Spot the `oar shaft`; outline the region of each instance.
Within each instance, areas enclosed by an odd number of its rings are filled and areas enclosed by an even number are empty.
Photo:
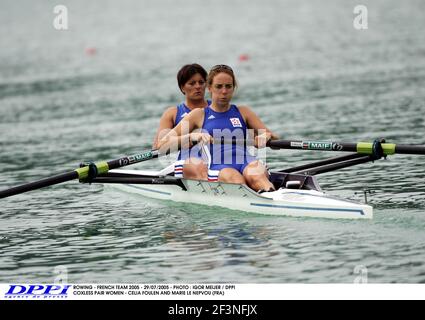
[[[395,147],[395,153],[400,154],[416,154],[425,155],[425,146],[415,145],[398,145],[398,143]]]
[[[158,150],[153,150],[146,152],[114,160],[107,162],[107,163],[109,170],[118,168],[145,161],[151,159],[158,158],[160,154]]]
[[[330,151],[339,151],[356,152],[362,154],[373,154],[373,142],[346,143],[342,142],[322,141],[285,140],[273,140],[268,142],[268,146],[272,148],[279,149],[309,150]],[[387,143],[381,143],[383,155],[402,154],[414,154],[425,155],[425,145],[407,145]]]
[[[49,186],[56,184],[62,183],[68,181],[78,178],[78,174],[75,170],[71,172],[69,172],[57,175],[47,178],[43,179],[33,182],[21,185],[4,190],[0,191],[0,199],[11,196],[30,191]]]
[[[34,190],[76,179],[83,180],[89,176],[89,166],[85,166],[66,173],[60,174],[47,178],[14,187],[0,191],[0,199],[3,198]],[[146,152],[106,162],[99,162],[94,164],[98,174],[103,174],[108,172],[109,170],[126,166],[159,157],[158,149]]]

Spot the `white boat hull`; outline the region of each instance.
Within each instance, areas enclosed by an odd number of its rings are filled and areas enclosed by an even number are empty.
[[[314,190],[308,190],[288,189],[282,188],[276,191],[259,194],[244,185],[183,179],[187,192],[177,185],[123,184],[113,184],[114,187],[124,191],[144,196],[150,198],[179,202],[222,207],[229,209],[269,215],[282,216],[327,218],[348,219],[371,219],[373,216],[373,208],[368,205],[336,198],[328,196],[322,192]],[[138,171],[131,171],[133,175]],[[145,176],[147,172],[141,172]]]

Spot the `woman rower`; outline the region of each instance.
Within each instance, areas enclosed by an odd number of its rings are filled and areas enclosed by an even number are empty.
[[[208,180],[242,184],[246,184],[256,191],[273,191],[274,187],[268,178],[268,174],[265,165],[249,154],[245,144],[238,144],[226,142],[217,144],[217,140],[226,141],[226,137],[232,139],[248,139],[248,130],[253,131],[254,135],[255,147],[264,148],[268,140],[279,138],[268,129],[254,112],[247,106],[237,106],[230,103],[237,85],[233,70],[228,65],[216,65],[210,71],[207,78],[207,84],[212,100],[211,104],[205,108],[197,108],[190,112],[178,125],[159,141],[158,147],[163,150],[168,150],[178,144],[182,145],[196,141],[202,145],[208,144],[210,153],[210,164],[208,172]]]
[[[162,115],[158,129],[153,142],[153,149],[157,149],[159,141],[184,118],[188,114],[195,109],[203,109],[211,102],[205,99],[205,95],[207,72],[201,65],[195,63],[185,65],[178,71],[177,80],[180,91],[185,95],[185,101],[176,106],[169,107]],[[175,177],[183,177],[188,179],[207,180],[208,169],[206,164],[203,160],[199,147],[191,149],[184,149],[179,153],[177,161],[174,164]]]

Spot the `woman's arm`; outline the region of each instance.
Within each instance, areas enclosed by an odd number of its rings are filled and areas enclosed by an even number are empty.
[[[166,135],[173,129],[177,112],[177,107],[173,106],[174,107],[169,107],[163,114],[160,120],[159,126],[157,130],[157,132],[154,139],[152,149],[157,149],[159,140],[163,138]]]
[[[204,109],[194,109],[187,115],[183,118],[177,126],[160,139],[159,139],[157,147],[159,148],[162,154],[170,150],[175,151],[181,148],[190,148],[192,145],[192,140],[201,141],[206,139],[203,134],[197,133],[192,133],[194,130],[202,128],[202,126],[204,119]]]

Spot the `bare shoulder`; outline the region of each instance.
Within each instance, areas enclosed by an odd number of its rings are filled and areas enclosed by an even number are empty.
[[[241,113],[253,113],[252,108],[250,106],[246,105],[239,105],[238,108]]]
[[[194,109],[188,114],[191,115],[192,119],[199,118],[199,117],[204,115],[205,111],[204,108],[198,108]]]
[[[170,106],[164,111],[161,117],[160,122],[161,123],[160,126],[164,126],[167,127],[172,128],[175,122],[175,120],[177,113],[177,107],[175,106]]]
[[[202,127],[202,122],[203,124],[205,111],[203,108],[197,108],[193,110],[184,118],[187,120],[195,127],[193,128],[198,128]]]
[[[162,117],[172,117],[174,118],[177,112],[177,107],[175,106],[170,106],[163,112]]]
[[[252,107],[250,107],[246,105],[239,105],[238,107],[239,111],[243,117],[244,119],[248,119],[255,115],[255,114],[251,108]]]

